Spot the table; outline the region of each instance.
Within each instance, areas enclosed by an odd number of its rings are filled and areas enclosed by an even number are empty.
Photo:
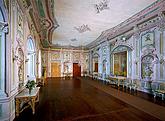
[[[109,76],[110,80],[115,81],[113,82],[117,81],[117,85],[119,88],[120,82],[121,82],[127,79],[125,78],[127,77],[119,76],[110,76],[110,78]],[[124,84],[123,82],[123,86],[124,88]],[[116,84],[116,83],[115,82],[115,84]]]
[[[69,77],[71,77],[71,73],[67,72],[64,72],[63,74],[64,78]]]
[[[117,76],[113,78],[116,78],[118,81],[118,88],[120,84],[120,82],[124,81],[123,82],[124,82],[125,79],[126,81],[126,77],[120,76]],[[124,87],[124,83],[123,83],[123,87]]]
[[[27,89],[25,89],[22,91],[17,95],[16,95],[15,99],[16,103],[16,116],[20,116],[18,115],[25,109],[30,106],[32,108],[32,112],[34,115],[35,111],[35,102],[39,102],[39,91],[40,87],[35,87],[37,88],[32,89],[31,93],[29,95],[29,90]],[[25,106],[24,105],[24,104],[29,104]]]

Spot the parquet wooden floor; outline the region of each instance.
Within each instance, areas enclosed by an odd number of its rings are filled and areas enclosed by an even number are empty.
[[[19,117],[14,120],[17,121],[159,121],[158,119],[131,106],[106,93],[90,85],[84,81],[82,81],[78,79],[66,79],[66,80],[59,78],[50,78],[49,80],[48,78],[46,85],[40,89],[40,100],[38,104],[36,106],[36,112],[33,116],[32,114],[32,110],[29,108],[22,112]]]

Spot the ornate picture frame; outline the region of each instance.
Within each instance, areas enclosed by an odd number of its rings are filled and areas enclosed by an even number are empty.
[[[142,49],[147,46],[151,46],[154,47],[155,45],[155,40],[154,42],[155,38],[154,31],[150,31],[148,32],[147,32],[141,35],[141,49]]]

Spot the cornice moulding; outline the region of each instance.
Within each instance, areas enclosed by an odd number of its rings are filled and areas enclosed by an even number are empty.
[[[165,0],[158,0],[152,4],[136,14],[126,20],[118,25],[112,28],[102,32],[102,34],[94,41],[87,45],[87,47],[91,49],[92,48],[96,47],[97,46],[105,41],[110,40],[116,37],[128,32],[129,31],[135,30],[134,29],[135,25],[137,25],[137,26],[141,24],[154,17],[158,16],[158,14],[164,11],[165,11]],[[147,27],[140,29],[140,31],[142,31],[149,28],[154,27],[157,25],[155,24],[151,25],[150,25]],[[135,34],[135,31],[134,32]]]

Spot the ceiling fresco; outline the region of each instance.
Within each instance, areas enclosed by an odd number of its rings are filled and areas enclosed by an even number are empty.
[[[52,35],[52,45],[55,47],[63,46],[80,47],[85,46],[97,39],[101,34],[104,31],[118,25],[119,24],[147,7],[157,0],[54,0],[54,14],[59,25],[59,27],[55,29]]]
[[[139,12],[143,10],[158,0],[18,0],[18,2],[24,11],[28,11],[29,27],[34,29],[39,34],[41,43],[43,48],[71,48],[83,48],[87,47],[97,40],[100,36],[108,30],[115,27],[126,20]]]
[[[54,13],[54,0],[18,0],[18,4],[22,7],[20,8],[25,12],[23,13],[28,13],[27,15],[29,27],[32,30],[34,30],[39,34],[41,43],[44,48],[47,48],[51,46],[52,44],[52,36],[54,29],[55,29],[59,26],[55,18]],[[36,29],[33,29],[34,28]]]

